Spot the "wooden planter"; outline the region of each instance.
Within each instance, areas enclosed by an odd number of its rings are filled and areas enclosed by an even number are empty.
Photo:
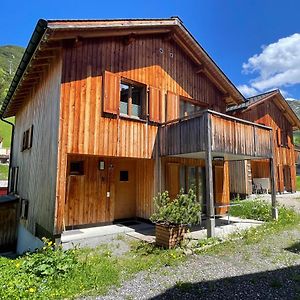
[[[186,232],[186,226],[178,225],[168,225],[156,224],[156,244],[163,247],[168,248],[172,248],[178,245],[184,238],[184,236]]]

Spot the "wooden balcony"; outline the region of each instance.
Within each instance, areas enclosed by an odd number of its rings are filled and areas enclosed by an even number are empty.
[[[272,133],[271,128],[236,118],[210,110],[206,110],[191,116],[171,121],[166,123],[161,126],[159,134],[160,140],[160,156],[178,156],[194,158],[205,158],[205,152],[209,149],[214,157],[221,156],[227,160],[247,159],[256,158],[272,158]]]

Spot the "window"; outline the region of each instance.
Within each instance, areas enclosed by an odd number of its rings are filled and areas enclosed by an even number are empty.
[[[120,171],[120,181],[123,182],[128,182],[128,177],[129,179],[128,175],[128,171]]]
[[[184,99],[180,99],[180,117],[184,117],[192,114],[199,111],[205,107],[202,107]]]
[[[143,116],[146,90],[145,86],[141,85],[123,82],[121,82],[120,89],[120,114],[122,115],[126,115],[131,117],[142,118]]]
[[[10,170],[10,179],[9,188],[9,192],[12,193],[16,194],[18,191],[18,179],[19,171],[19,167],[12,167]]]
[[[70,163],[70,175],[84,175],[84,161],[74,161]]]
[[[21,147],[21,152],[23,152],[23,151],[31,148],[32,147],[33,131],[33,125],[23,133],[23,135]]]

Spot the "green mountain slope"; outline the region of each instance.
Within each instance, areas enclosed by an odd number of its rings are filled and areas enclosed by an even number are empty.
[[[0,107],[5,97],[13,77],[21,59],[24,52],[24,48],[17,46],[6,45],[8,46],[0,46]],[[11,131],[11,126],[1,121],[0,124],[0,136],[3,137],[3,147],[8,148],[10,147]],[[10,118],[9,121],[13,122],[15,118]]]
[[[5,97],[13,77],[16,70],[18,66],[24,52],[24,48],[18,46],[14,46],[8,45],[6,46],[0,46],[0,104],[2,104],[2,102]]]

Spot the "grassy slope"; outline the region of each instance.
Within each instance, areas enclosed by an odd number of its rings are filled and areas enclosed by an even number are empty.
[[[297,176],[296,179],[296,190],[299,191],[300,191],[300,176]]]
[[[1,46],[0,49],[0,98],[1,104],[6,94],[15,72],[18,66],[24,51],[24,48],[16,46],[6,45],[8,46]],[[10,71],[10,66],[11,68],[11,74]]]

